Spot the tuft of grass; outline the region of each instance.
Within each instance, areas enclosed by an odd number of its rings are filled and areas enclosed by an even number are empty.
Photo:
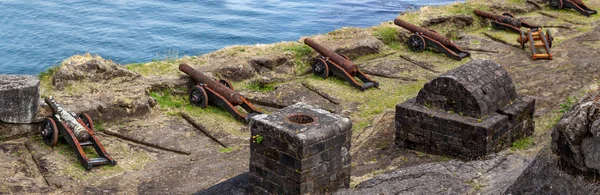
[[[310,62],[304,59],[306,58],[314,51],[310,47],[304,44],[297,43],[282,49],[285,51],[293,52],[295,56],[294,62],[296,71],[296,74],[301,74],[307,70],[310,66]]]
[[[180,108],[184,105],[186,101],[184,97],[178,96],[173,96],[171,92],[167,90],[163,91],[150,92],[150,96],[156,99],[158,104],[162,107],[167,108]]]
[[[263,85],[260,84],[256,82],[250,82],[246,87],[246,88],[254,91],[263,92],[270,92],[275,90],[276,88],[276,83],[271,83]]]
[[[394,27],[381,27],[383,28],[376,29],[374,33],[373,34],[375,37],[381,40],[386,44],[397,43],[398,41],[398,29]]]
[[[535,140],[531,137],[526,137],[524,138],[519,140],[512,143],[511,149],[512,151],[523,150],[527,149],[533,145],[534,141]]]
[[[570,109],[573,105],[575,101],[575,98],[573,97],[567,97],[564,103],[562,103],[558,106],[560,106],[559,112],[563,114],[570,110]]]

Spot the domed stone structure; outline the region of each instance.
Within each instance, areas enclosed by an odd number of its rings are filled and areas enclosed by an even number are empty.
[[[450,71],[427,83],[419,93],[417,97],[396,106],[396,142],[399,146],[433,153],[449,155],[469,159],[485,155],[505,148],[511,145],[512,141],[533,133],[534,123],[533,118],[535,102],[533,98],[518,96],[511,78],[506,71],[497,64],[488,60],[481,60],[468,63],[456,69]]]

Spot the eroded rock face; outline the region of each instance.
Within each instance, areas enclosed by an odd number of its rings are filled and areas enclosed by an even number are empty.
[[[456,26],[458,28],[463,28],[472,25],[474,20],[472,17],[464,15],[458,15],[454,16],[445,16],[434,18],[431,19],[424,22],[422,26],[426,28],[433,25],[449,23]]]
[[[59,68],[55,74],[53,78],[53,85],[60,89],[63,89],[70,84],[75,81],[80,81],[97,82],[111,79],[119,77],[126,77],[135,78],[140,76],[139,74],[132,72],[121,66],[111,61],[101,60],[97,59],[93,59],[83,63],[77,63],[77,61],[69,61],[70,63],[64,65]]]
[[[586,172],[598,172],[600,169],[600,144],[600,91],[595,91],[586,95],[567,112],[563,116],[554,129],[552,133],[552,150],[561,157],[561,160],[576,169]]]
[[[34,118],[38,109],[39,89],[39,85],[40,81],[36,77],[25,75],[0,75],[0,121],[8,123],[30,123]]]

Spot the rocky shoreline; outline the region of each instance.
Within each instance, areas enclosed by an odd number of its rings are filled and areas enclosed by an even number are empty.
[[[457,44],[471,51],[472,57],[457,62],[433,51],[413,53],[404,44],[411,33],[388,22],[369,28],[345,28],[311,38],[339,53],[347,55],[366,73],[380,82],[380,88],[361,92],[337,78],[322,79],[309,73],[309,67],[317,53],[300,42],[284,42],[266,45],[232,46],[207,54],[123,66],[101,57],[87,54],[70,57],[59,66],[39,75],[41,97],[51,96],[75,113],[87,112],[97,121],[98,135],[109,153],[119,162],[118,166],[101,168],[86,172],[66,145],[52,149],[46,146],[37,135],[39,127],[35,125],[0,124],[0,179],[0,193],[68,193],[182,194],[217,192],[210,186],[232,184],[232,193],[245,185],[243,177],[248,170],[250,131],[244,124],[235,120],[225,110],[212,106],[206,109],[191,106],[187,100],[187,90],[193,82],[177,68],[182,61],[213,77],[232,80],[234,88],[267,114],[300,101],[352,119],[351,188],[337,192],[341,194],[398,193],[466,193],[499,194],[509,188],[542,148],[550,144],[550,131],[562,114],[558,111],[566,99],[598,87],[596,83],[600,70],[594,63],[600,59],[597,45],[600,38],[600,16],[586,18],[572,11],[552,11],[543,0],[510,2],[474,0],[440,7],[425,7],[418,11],[405,13],[399,16],[404,20],[430,28],[452,39]],[[519,141],[510,149],[469,162],[399,148],[394,145],[394,106],[416,96],[426,82],[474,59],[489,59],[501,65],[513,79],[518,93],[534,97],[536,101],[535,131],[533,136]],[[548,27],[555,36],[552,61],[532,61],[526,50],[522,50],[516,41],[516,34],[492,29],[488,22],[471,14],[475,8],[496,12],[512,12],[530,22]],[[223,148],[205,136],[180,117],[179,112],[188,114],[229,147]],[[37,117],[39,121],[50,114],[49,108],[42,106]],[[589,7],[600,7],[600,2],[587,1]]]

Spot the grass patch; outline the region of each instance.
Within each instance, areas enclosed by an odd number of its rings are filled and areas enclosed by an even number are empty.
[[[251,82],[245,87],[248,89],[253,90],[251,91],[266,92],[264,93],[274,91],[276,88],[276,83],[271,83],[262,85],[256,82]]]
[[[511,149],[512,151],[523,150],[527,149],[533,145],[534,141],[535,140],[531,137],[526,137],[512,143]]]
[[[237,150],[237,148],[233,148],[229,147],[230,148],[220,148],[217,150],[221,153],[229,153],[233,151]]]
[[[54,75],[60,66],[53,66],[47,69],[42,72],[37,76],[40,81],[40,93],[42,97],[46,97],[46,96],[52,89],[52,80]]]
[[[373,34],[375,37],[381,40],[386,44],[389,44],[394,42],[398,42],[398,29],[394,27],[383,27],[375,30],[375,31]]]
[[[559,112],[563,114],[570,110],[570,109],[573,105],[575,101],[575,98],[573,97],[567,97],[565,101],[566,102],[564,102],[559,105],[560,107]]]
[[[310,66],[310,63],[305,60],[313,51],[310,47],[304,44],[296,43],[295,44],[288,46],[283,49],[283,51],[286,51],[294,53],[295,57],[294,61],[296,72],[296,74],[301,74],[307,70]]]

